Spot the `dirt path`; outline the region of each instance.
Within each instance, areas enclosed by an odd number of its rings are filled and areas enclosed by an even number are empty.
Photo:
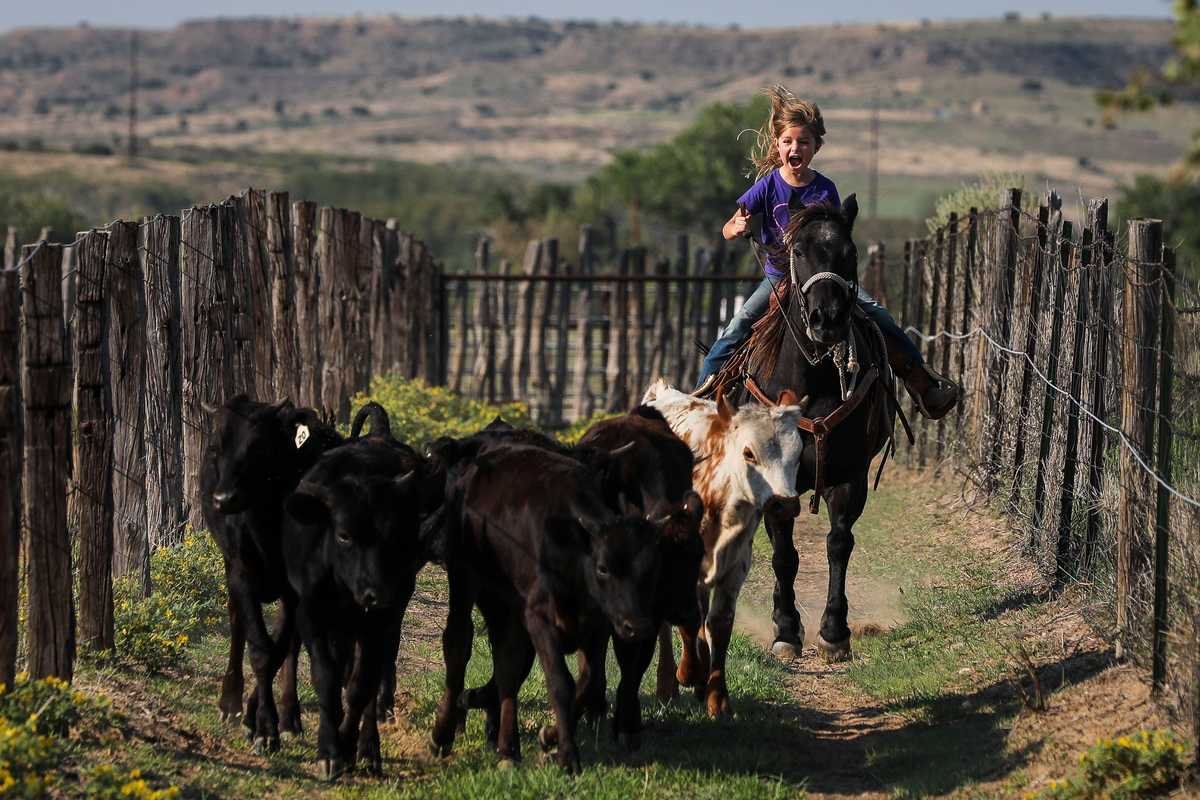
[[[1150,702],[1144,679],[1132,666],[1114,667],[1107,646],[1092,635],[1068,597],[1038,610],[1051,623],[1033,631],[1034,664],[1048,697],[1048,708],[1036,714],[1022,709],[1015,684],[1004,678],[938,699],[939,707],[951,711],[931,722],[909,713],[895,713],[845,678],[846,665],[826,665],[814,645],[825,600],[827,573],[825,550],[827,516],[799,518],[793,535],[801,558],[796,593],[807,635],[802,657],[787,665],[796,702],[795,722],[811,736],[796,747],[788,770],[806,774],[811,797],[965,796],[1012,797],[1070,771],[1079,753],[1099,738],[1165,724],[1165,718]],[[857,540],[848,578],[849,619],[857,645],[859,634],[904,624],[904,589],[942,584],[948,554],[1006,558],[1007,578],[1017,587],[1037,586],[1036,574],[1008,551],[1011,540],[1002,520],[990,513],[966,508],[954,482],[936,484],[916,473],[896,468],[878,494],[873,494],[855,531]],[[770,550],[764,536],[737,612],[736,626],[766,648],[772,643]],[[1029,607],[1045,602],[1028,588],[1023,594]]]

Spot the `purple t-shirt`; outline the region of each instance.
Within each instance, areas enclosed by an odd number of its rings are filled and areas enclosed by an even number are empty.
[[[751,215],[763,214],[763,223],[759,241],[768,248],[780,240],[790,218],[789,205],[793,201],[803,206],[824,203],[840,208],[840,200],[836,186],[829,178],[814,170],[812,180],[804,186],[796,187],[789,185],[775,169],[755,182],[737,201],[740,206],[744,206]],[[779,277],[787,273],[788,263],[775,264],[768,254],[765,271],[772,277]]]

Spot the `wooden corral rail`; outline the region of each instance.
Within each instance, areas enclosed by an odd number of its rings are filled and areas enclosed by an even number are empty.
[[[18,653],[18,563],[24,562],[28,604],[24,657],[32,676],[72,676],[76,634],[90,648],[113,645],[112,579],[128,575],[148,593],[151,548],[181,540],[186,525],[202,526],[197,495],[199,466],[212,429],[204,404],[218,405],[237,392],[270,402],[283,398],[324,409],[346,423],[351,395],[367,388],[371,375],[388,372],[435,382],[441,378],[440,267],[420,241],[390,224],[349,211],[291,202],[286,194],[249,190],[224,202],[135,222],[120,221],[83,233],[68,247],[41,241],[16,252],[17,233],[10,229],[0,277],[0,486],[0,660],[0,683],[11,683]],[[71,541],[78,541],[79,615],[73,607]],[[78,397],[73,429],[70,397]]]
[[[480,242],[474,271],[443,274],[447,350],[440,362],[447,366],[446,382],[452,389],[488,401],[526,400],[536,421],[551,426],[586,419],[596,410],[622,411],[636,403],[648,382],[661,374],[680,387],[694,384],[702,357],[696,342],[709,346],[759,278],[753,274],[736,275],[737,265],[725,243],[692,249],[686,234],[677,237],[674,258],[654,258],[643,248],[630,248],[611,255],[609,264],[597,251],[590,226],[582,228],[577,261],[561,259],[556,239],[529,242],[521,272],[513,272],[505,259],[493,270],[488,242]]]
[[[934,425],[917,416],[917,446],[907,454],[912,465],[960,469],[982,496],[996,500],[1006,509],[1054,591],[1076,582],[1095,605],[1093,618],[1110,634],[1117,653],[1151,666],[1153,686],[1200,732],[1200,451],[1200,378],[1196,365],[1200,331],[1179,312],[1195,306],[1200,289],[1193,275],[1179,301],[1173,251],[1164,247],[1160,220],[1130,220],[1126,252],[1119,253],[1108,225],[1108,200],[1089,203],[1078,236],[1054,192],[1027,214],[1019,189],[1004,191],[995,210],[971,211],[964,224],[955,216],[928,238],[904,243],[902,300],[892,311],[926,347],[927,360],[961,381],[967,393],[959,412]]]

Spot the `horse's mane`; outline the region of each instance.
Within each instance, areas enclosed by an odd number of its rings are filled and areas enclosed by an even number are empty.
[[[786,261],[788,257],[788,249],[793,243],[800,230],[807,225],[820,221],[830,221],[836,223],[844,229],[846,225],[846,217],[840,206],[835,206],[829,203],[822,202],[813,204],[791,211],[788,223],[783,232],[782,240],[770,246],[769,251],[773,261]]]

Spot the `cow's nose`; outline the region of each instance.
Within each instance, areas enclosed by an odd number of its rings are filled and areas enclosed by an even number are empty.
[[[213,493],[213,500],[218,510],[219,510],[228,505],[234,498],[234,491],[222,491]]]
[[[623,638],[629,639],[633,638],[636,632],[636,628],[632,621],[627,619],[620,624],[620,633]]]
[[[372,589],[367,589],[362,596],[361,604],[368,609],[372,608],[377,604],[378,600],[376,593]]]

